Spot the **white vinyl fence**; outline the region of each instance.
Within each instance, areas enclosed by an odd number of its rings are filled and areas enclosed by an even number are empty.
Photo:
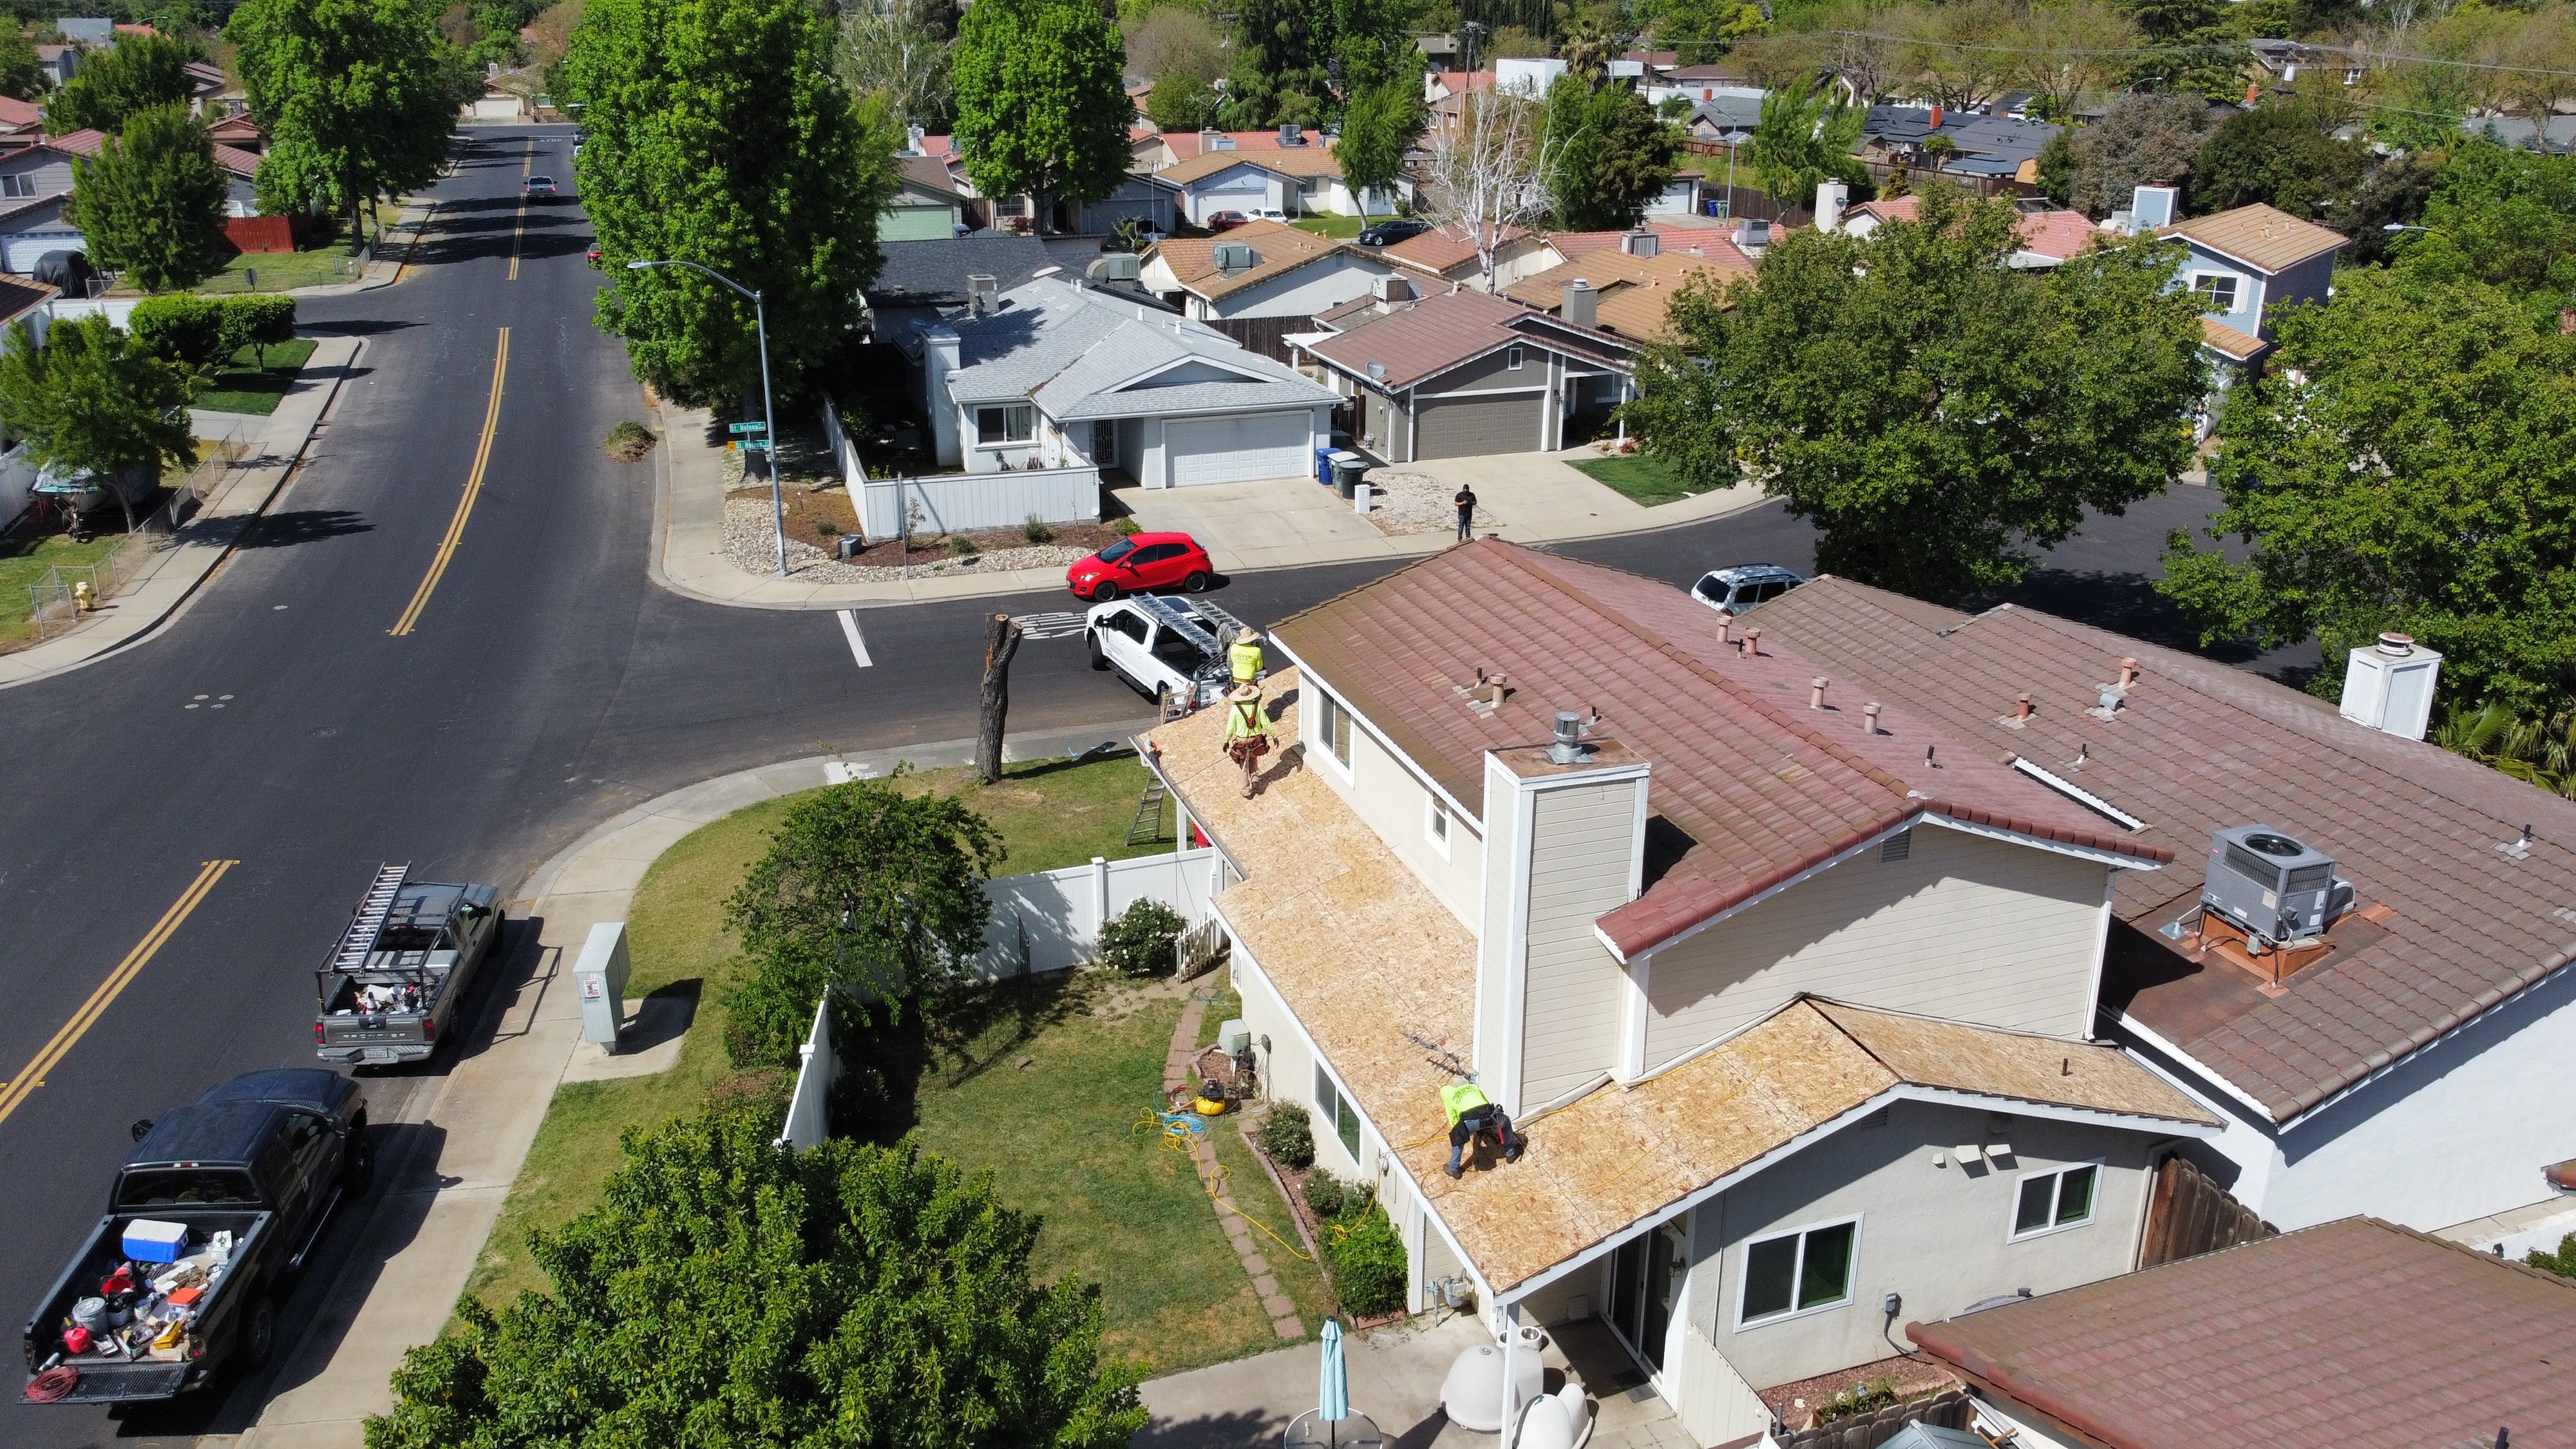
[[[0,455],[0,530],[4,530],[25,512],[32,498],[32,490],[38,471],[29,458],[29,449],[22,444]]]
[[[1222,867],[1219,851],[1205,847],[1113,862],[1096,858],[1088,865],[990,880],[984,887],[994,906],[986,931],[986,948],[969,973],[982,982],[1066,970],[1092,959],[1101,925],[1140,899],[1152,899],[1169,906],[1194,928],[1212,920],[1209,900]]]
[[[800,1047],[801,1063],[779,1142],[799,1150],[811,1150],[828,1136],[828,1094],[841,1072],[833,1042],[826,997],[818,1006],[808,1040]]]
[[[1090,465],[991,473],[960,473],[896,479],[869,479],[858,451],[840,425],[837,409],[827,399],[823,407],[825,430],[865,539],[873,542],[895,538],[908,528],[916,540],[942,534],[1023,525],[1032,515],[1046,523],[1097,522],[1101,517],[1101,482],[1098,468]]]

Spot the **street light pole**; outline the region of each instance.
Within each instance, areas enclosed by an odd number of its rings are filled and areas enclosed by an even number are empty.
[[[759,450],[765,454],[771,484],[777,565],[781,579],[789,575],[785,546],[783,505],[765,324],[765,303],[762,290],[748,289],[709,267],[683,260],[636,260],[627,264],[630,270],[643,270],[661,267],[681,267],[704,274],[754,301],[763,393],[762,437]]]

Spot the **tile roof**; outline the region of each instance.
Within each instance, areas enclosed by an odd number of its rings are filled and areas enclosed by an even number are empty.
[[[903,182],[916,189],[942,198],[963,199],[963,194],[958,190],[945,162],[939,158],[924,155],[920,156],[900,156],[896,157],[899,174]]]
[[[1875,736],[1861,733],[1859,705],[1902,696],[1835,688],[1824,711],[1807,708],[1810,677],[1829,672],[1766,634],[1759,657],[1743,657],[1724,639],[1719,615],[1678,590],[1651,580],[1485,538],[1435,555],[1283,621],[1271,635],[1463,805],[1482,799],[1484,752],[1551,735],[1554,710],[1584,705],[1605,715],[1603,731],[1654,764],[1649,808],[1691,843],[1637,899],[1602,917],[1599,928],[1623,957],[1646,951],[1923,812],[2106,853],[2149,868],[2173,858],[2162,846],[2138,841],[2035,781],[1964,748],[1900,702],[1885,709]],[[1508,674],[1514,695],[1482,717],[1462,700],[1479,667]]]
[[[2079,211],[2051,211],[2023,214],[2015,226],[2021,249],[2063,260],[2100,241],[2103,233]],[[1899,220],[1913,222],[1919,219],[1920,196],[1909,195],[1863,202],[1848,209],[1846,216],[1870,216],[1882,221]]]
[[[2200,1449],[2213,1445],[2262,1445],[2269,1449],[2430,1449],[2495,1442],[2503,1424],[2517,1445],[2576,1444],[2576,1283],[2374,1219],[2350,1218],[1937,1323],[1908,1323],[1906,1336],[1938,1358],[2111,1449]]]
[[[1171,150],[1177,161],[1190,159],[1203,154],[1231,153],[1241,151],[1273,151],[1281,149],[1277,130],[1216,133],[1232,144],[1213,148],[1207,145],[1208,133],[1196,131],[1162,132],[1159,136]],[[1320,137],[1312,132],[1304,132],[1309,144],[1320,144]]]
[[[2196,1106],[2116,1050],[1798,998],[1717,1050],[1625,1090],[1600,1090],[1525,1126],[1532,1147],[1522,1161],[1454,1183],[1439,1174],[1447,1138],[1437,1092],[1452,1079],[1406,1033],[1462,1050],[1473,1034],[1476,939],[1331,787],[1305,768],[1298,740],[1300,671],[1288,667],[1267,680],[1277,749],[1253,800],[1238,797],[1235,767],[1213,748],[1225,712],[1211,709],[1153,730],[1163,775],[1245,878],[1214,901],[1241,950],[1286,1003],[1490,1287],[1504,1292],[1729,1174],[1757,1166],[1796,1139],[1905,1084],[1982,1095],[1998,1104],[2035,1103],[2134,1117],[2148,1130],[2214,1126]]]
[[[2104,986],[2105,1006],[2163,1038],[2286,1121],[2559,969],[2576,949],[2576,804],[2437,747],[2348,723],[2323,701],[2236,669],[2011,605],[1970,617],[1829,577],[1782,596],[1749,617],[1774,639],[1929,719],[1982,755],[2023,755],[2150,824],[2141,838],[2163,843],[2183,864],[2150,877],[2126,872],[2116,881],[2115,926]],[[2214,960],[2196,965],[2153,933],[2196,903],[2214,829],[2267,822],[2333,856],[2363,905],[2394,908],[2378,923],[2347,915],[2332,951],[2267,997],[2251,975]],[[2112,721],[2087,715],[2124,656],[2140,660],[2141,677]],[[2020,730],[2004,724],[2020,691],[2032,692],[2036,715]],[[2519,859],[2500,851],[2529,822],[2535,837]]]
[[[1293,179],[1321,175],[1340,177],[1341,165],[1319,138],[1317,144],[1260,151],[1222,150],[1205,151],[1153,173],[1157,179],[1184,186],[1239,166],[1249,166]]]
[[[1731,223],[1716,225],[1651,223],[1629,230],[1653,233],[1663,253],[1694,252],[1718,262],[1738,262],[1750,268],[1755,261],[1731,242]],[[1561,257],[1568,260],[1590,255],[1605,247],[1616,248],[1630,232],[1618,231],[1547,233],[1544,240]]]
[[[0,328],[59,296],[59,288],[14,276],[0,275]]]
[[[1594,252],[1522,279],[1505,289],[1506,295],[1533,307],[1553,311],[1560,305],[1565,284],[1580,277],[1598,290],[1597,321],[1600,327],[1627,337],[1653,339],[1662,337],[1670,301],[1684,286],[1698,279],[1721,287],[1738,277],[1754,277],[1755,267],[1729,244],[1721,256],[1703,257],[1673,250],[1642,259],[1614,249]]]
[[[2212,317],[2204,316],[2201,320],[2206,345],[2239,362],[2249,360],[2269,346],[2260,338],[2248,335],[2219,322]]]
[[[1381,250],[1380,255],[1389,260],[1437,273],[1444,273],[1463,264],[1472,264],[1477,260],[1476,232],[1450,223],[1444,223]],[[1499,233],[1505,246],[1532,234],[1518,227],[1506,227]]]
[[[1131,299],[1043,277],[1002,295],[999,309],[980,318],[955,317],[945,323],[960,336],[960,367],[950,375],[950,391],[960,402],[1027,397],[1060,422],[1236,408],[1249,410],[1309,406],[1336,401],[1334,391],[1309,381],[1284,365],[1246,349],[1212,327],[1141,307]],[[1213,363],[1243,379],[1122,392],[1124,385],[1158,369],[1194,359]]]
[[[1212,237],[1166,239],[1149,249],[1145,259],[1161,258],[1182,287],[1204,298],[1215,299],[1346,250],[1344,243],[1274,221],[1253,221]],[[1219,271],[1214,260],[1214,247],[1225,242],[1248,243],[1253,249],[1254,265],[1229,274]]]
[[[0,96],[0,126],[17,129],[40,123],[42,115],[41,108],[34,103],[12,97]]]
[[[1307,348],[1317,356],[1355,373],[1365,373],[1372,363],[1383,364],[1387,374],[1377,382],[1387,388],[1402,388],[1523,338],[1506,324],[1525,313],[1523,306],[1506,299],[1470,289],[1425,297],[1400,310],[1364,320]]]
[[[2217,252],[2274,274],[2343,246],[2347,239],[2341,234],[2259,202],[2219,213],[2193,218],[2159,229],[2159,236],[2187,238]]]

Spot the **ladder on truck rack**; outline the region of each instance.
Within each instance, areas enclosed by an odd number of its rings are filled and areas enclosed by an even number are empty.
[[[408,863],[381,865],[332,955],[331,969],[341,971],[362,970],[374,948],[408,873]]]
[[[1226,647],[1246,625],[1229,613],[1211,603],[1198,599],[1183,600],[1160,595],[1142,594],[1131,597],[1130,602],[1156,622],[1172,629],[1204,652],[1211,661],[1222,662],[1226,656]]]

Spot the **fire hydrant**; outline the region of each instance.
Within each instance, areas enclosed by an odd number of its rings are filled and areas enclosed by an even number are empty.
[[[91,583],[83,581],[75,584],[73,588],[73,595],[77,610],[84,613],[94,611],[98,605],[94,589]]]

